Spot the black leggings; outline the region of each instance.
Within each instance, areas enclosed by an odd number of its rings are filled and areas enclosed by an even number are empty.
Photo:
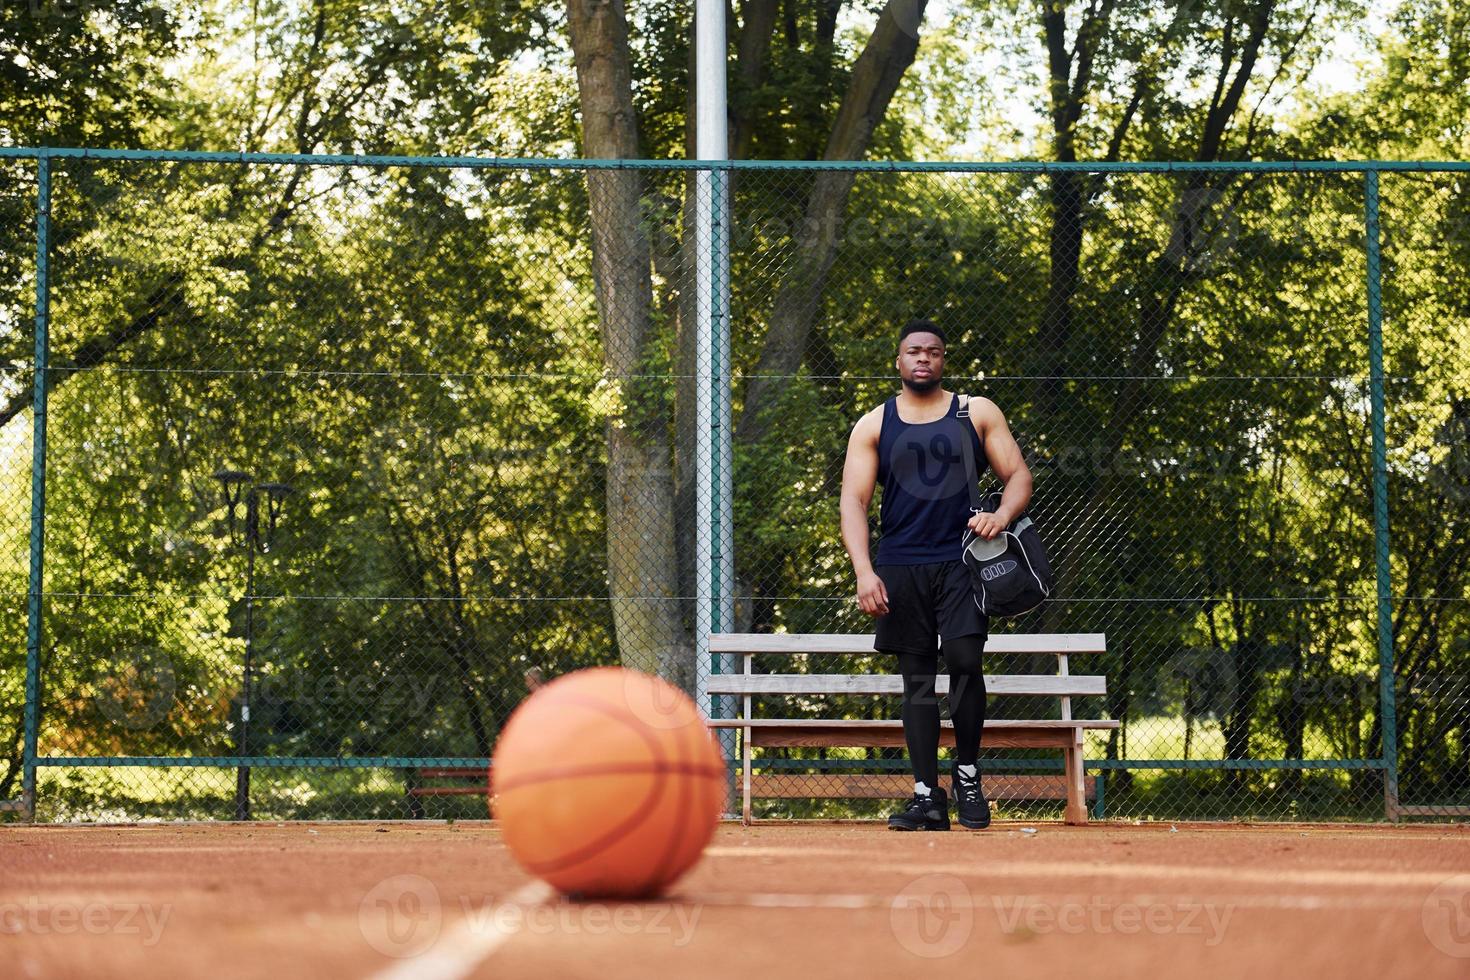
[[[935,684],[938,661],[933,655],[898,653],[898,668],[903,680],[902,722],[915,779],[932,789],[938,785],[938,749],[941,726]],[[955,764],[976,765],[986,711],[986,692],[981,659],[985,637],[973,635],[958,637],[944,643],[941,651],[950,679],[949,705],[956,738]]]

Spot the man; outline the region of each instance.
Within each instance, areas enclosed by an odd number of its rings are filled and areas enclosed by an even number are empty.
[[[851,431],[841,490],[841,534],[856,576],[857,602],[865,613],[876,617],[876,650],[894,657],[903,681],[902,722],[915,781],[914,797],[888,823],[896,830],[949,830],[949,804],[938,782],[938,746],[941,727],[935,684],[940,652],[950,679],[949,703],[956,743],[951,783],[960,824],[974,829],[988,826],[990,818],[978,771],[978,753],[987,706],[981,658],[989,624],[974,600],[967,569],[961,560],[963,535],[967,524],[980,538],[993,539],[1024,511],[1032,493],[1032,478],[1000,409],[986,397],[970,397],[967,416],[961,413],[960,398],[942,387],[945,335],[933,322],[918,318],[901,328],[895,364],[902,382],[901,392],[862,417]],[[977,466],[983,471],[986,461],[1005,486],[996,513],[971,513],[967,481],[979,475],[966,473],[960,439],[971,439]],[[876,483],[883,484],[878,547],[870,559],[868,509]]]

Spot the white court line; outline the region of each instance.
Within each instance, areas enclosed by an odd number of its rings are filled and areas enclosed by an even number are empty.
[[[1308,911],[1327,910],[1385,910],[1422,908],[1423,900],[1417,897],[1250,894],[1166,894],[1146,893],[1113,895],[1029,892],[1025,894],[999,896],[992,893],[974,893],[968,897],[946,895],[951,908],[990,909],[999,901],[1024,899],[1027,904],[1041,906],[1084,905],[1091,903],[1148,906],[1210,905],[1248,908]],[[878,894],[726,893],[684,893],[671,899],[676,902],[695,906],[803,909],[846,909],[889,908],[899,896]]]
[[[920,864],[882,863],[867,864],[866,868],[911,873],[945,873],[983,877],[1032,878],[1040,876],[1072,877],[1151,878],[1227,884],[1242,883],[1270,885],[1279,888],[1310,886],[1433,888],[1456,874],[1455,870],[1421,871],[1390,871],[1277,868],[1236,868],[1217,866],[1182,866],[1154,864],[1098,864],[1083,862],[1035,862],[992,864],[978,860],[971,863]]]
[[[1033,907],[1089,906],[1101,902],[1107,906],[1215,907],[1300,911],[1387,910],[1419,910],[1423,904],[1422,899],[1376,895],[1344,896],[1259,894],[1230,895],[1140,894],[1100,896],[1065,893],[1030,893],[1012,896],[983,895],[949,896],[950,907],[1000,911],[1007,901]],[[515,925],[505,925],[500,917],[489,917],[489,927],[474,927],[469,920],[461,920],[426,952],[372,974],[369,980],[464,980],[520,930]],[[891,909],[898,895],[860,894],[693,892],[668,897],[668,904],[709,907],[783,909],[834,909],[838,910]],[[538,906],[554,896],[553,888],[535,880],[511,895],[503,906]]]
[[[370,980],[459,980],[470,975],[483,961],[495,953],[519,929],[505,924],[500,917],[491,916],[487,926],[477,928],[467,919],[461,920],[441,937],[426,952],[373,974]],[[539,905],[554,895],[553,889],[542,881],[533,881],[512,894],[504,904],[514,906]]]
[[[821,854],[860,862],[863,870],[877,870],[910,874],[944,873],[982,877],[1142,877],[1268,884],[1280,887],[1295,885],[1326,885],[1394,887],[1433,887],[1457,873],[1452,869],[1429,871],[1396,871],[1271,868],[1239,868],[1224,866],[1175,865],[1093,861],[1061,862],[1056,861],[998,862],[978,856],[971,862],[920,862],[862,861],[863,855],[840,849],[801,848],[801,856]],[[793,856],[791,848],[735,846],[706,848],[705,855],[713,857]]]

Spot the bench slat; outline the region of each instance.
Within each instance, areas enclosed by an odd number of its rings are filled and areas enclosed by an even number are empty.
[[[753,634],[723,633],[710,635],[710,651],[718,653],[757,654],[875,654],[872,634]],[[989,636],[985,645],[985,652],[1000,654],[1064,654],[1102,653],[1106,651],[1105,633],[1041,634],[999,633]]]
[[[707,690],[713,694],[817,694],[898,695],[902,693],[902,678],[895,674],[717,674],[709,676]],[[985,675],[986,693],[993,695],[1085,696],[1106,694],[1106,677],[1098,675]],[[948,694],[950,678],[946,673],[936,677],[936,691],[940,694]]]
[[[455,778],[473,778],[488,779],[488,767],[419,767],[418,772],[419,778],[428,779]]]
[[[447,787],[443,786],[423,787],[417,787],[408,791],[410,796],[420,797],[425,796],[438,796],[471,795],[485,796],[489,794],[490,788],[488,784],[482,784],[471,787]]]
[[[717,728],[797,728],[810,727],[873,730],[902,730],[902,721],[898,719],[823,719],[811,718],[789,719],[757,718],[747,720],[738,718],[706,719],[706,726]],[[987,719],[984,724],[985,731],[1026,728],[1084,729],[1111,729],[1119,727],[1120,721],[1108,719],[1079,719],[1065,720],[1055,719],[1033,720]],[[946,719],[941,721],[942,728],[952,728],[952,722]]]
[[[901,728],[872,729],[857,729],[829,726],[804,728],[752,728],[750,744],[754,747],[888,747],[901,748],[906,745],[906,737]],[[1032,727],[996,730],[987,728],[982,743],[985,749],[1037,748],[1070,749],[1078,732],[1074,729]],[[940,733],[940,746],[953,747],[955,743],[953,727],[943,727]]]
[[[751,797],[780,799],[905,798],[912,793],[914,781],[911,775],[875,774],[760,773],[752,776]],[[987,774],[983,774],[983,789],[988,799],[1017,801],[1038,800],[1060,800],[1066,798],[1066,784],[1064,775]],[[1089,802],[1096,799],[1096,781],[1089,779],[1084,782],[1085,797]]]

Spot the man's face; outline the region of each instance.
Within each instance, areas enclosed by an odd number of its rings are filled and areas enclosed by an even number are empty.
[[[944,358],[944,344],[936,335],[925,332],[915,332],[906,336],[900,344],[896,364],[902,383],[911,390],[920,393],[932,390],[941,383]]]

